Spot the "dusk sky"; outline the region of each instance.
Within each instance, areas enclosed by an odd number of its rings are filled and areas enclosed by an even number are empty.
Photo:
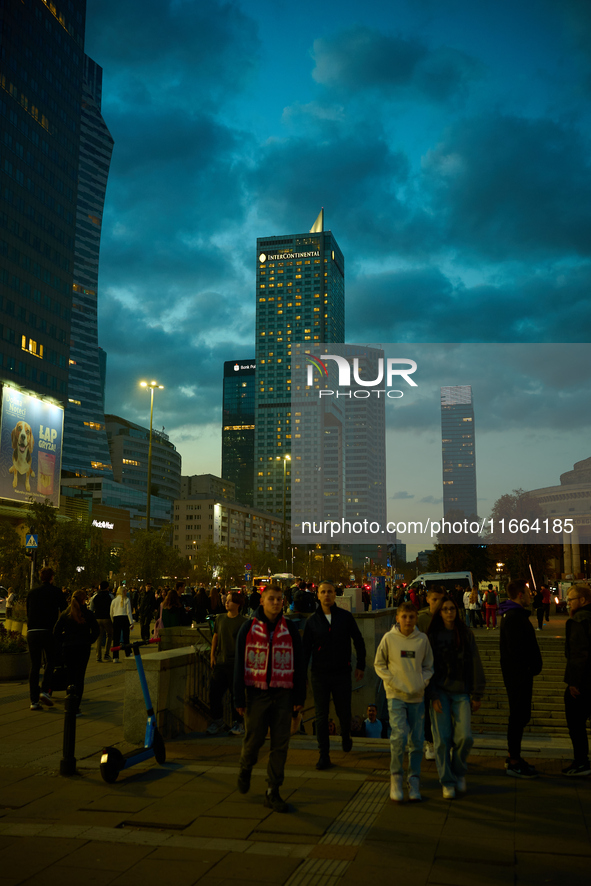
[[[583,0],[409,0],[284,3],[280,0],[230,3],[154,0],[89,0],[85,51],[104,68],[103,115],[115,141],[103,227],[100,273],[99,342],[108,354],[106,409],[146,425],[150,402],[136,384],[148,375],[166,386],[156,397],[154,427],[164,427],[183,456],[183,473],[219,472],[223,360],[254,356],[256,237],[307,231],[324,205],[326,226],[335,234],[346,260],[346,339],[351,342],[588,342],[591,316],[591,177],[590,173],[591,5]],[[541,466],[531,484],[547,486],[589,453],[588,384],[579,403],[536,410],[527,432],[551,433],[576,416],[573,441],[553,477]],[[489,369],[502,389],[504,363]],[[393,477],[390,495],[410,489]],[[475,411],[485,416],[489,404],[480,402]],[[471,384],[468,377],[440,384]]]

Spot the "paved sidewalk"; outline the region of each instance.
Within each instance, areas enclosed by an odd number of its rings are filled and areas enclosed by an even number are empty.
[[[168,762],[161,768],[153,760],[124,772],[113,786],[101,781],[98,755],[103,745],[116,744],[121,748],[124,668],[90,662],[82,716],[77,721],[78,776],[59,777],[63,720],[62,703],[42,712],[29,712],[26,684],[0,684],[0,886],[92,884],[203,886],[282,884],[289,886],[326,886],[399,881],[406,886],[455,886],[589,884],[591,867],[591,779],[566,779],[559,774],[569,757],[569,743],[552,741],[546,736],[529,736],[524,753],[544,774],[535,782],[509,779],[503,770],[504,740],[498,736],[478,735],[468,780],[468,794],[454,801],[443,801],[433,762],[423,762],[423,804],[397,806],[389,801],[388,742],[358,739],[351,754],[344,754],[333,738],[334,770],[316,772],[317,754],[312,737],[298,736],[292,741],[283,792],[293,811],[283,816],[264,808],[266,751],[262,752],[248,796],[236,792],[240,738],[193,735],[167,743]]]
[[[353,884],[391,881],[394,875],[410,886],[432,884],[588,884],[591,861],[591,780],[564,779],[558,774],[563,761],[556,759],[543,764],[544,777],[534,781],[517,781],[506,777],[499,757],[474,756],[465,798],[444,802],[432,763],[424,763],[423,804],[397,806],[388,800],[388,755],[362,746],[347,756],[337,749],[332,755],[338,766],[326,773],[315,772],[316,752],[295,741],[289,757],[283,793],[294,811],[284,816],[263,808],[264,767],[256,767],[250,794],[242,797],[235,788],[240,741],[231,738],[215,741],[194,737],[168,744],[169,762],[163,767],[146,763],[107,786],[101,779],[95,762],[74,778],[62,779],[54,771],[4,765],[0,770],[0,884],[119,884],[127,886],[173,883],[218,886],[225,884]]]

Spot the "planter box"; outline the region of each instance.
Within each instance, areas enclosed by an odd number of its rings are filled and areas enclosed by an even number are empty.
[[[22,653],[0,653],[0,682],[15,680],[21,680],[27,677],[30,669],[30,659],[27,651]]]

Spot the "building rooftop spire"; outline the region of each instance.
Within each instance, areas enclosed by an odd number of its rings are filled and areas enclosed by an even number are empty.
[[[310,230],[310,233],[316,233],[324,231],[324,208],[322,208],[313,225]]]

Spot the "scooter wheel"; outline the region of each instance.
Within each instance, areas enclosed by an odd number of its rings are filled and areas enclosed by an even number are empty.
[[[161,735],[157,729],[155,729],[153,739],[154,756],[159,765],[163,765],[166,761],[166,750],[164,741]]]
[[[122,754],[118,749],[110,747],[104,749],[101,755],[101,759],[100,770],[103,780],[108,783],[113,783],[117,780],[119,773],[123,767],[124,763],[124,759]]]

